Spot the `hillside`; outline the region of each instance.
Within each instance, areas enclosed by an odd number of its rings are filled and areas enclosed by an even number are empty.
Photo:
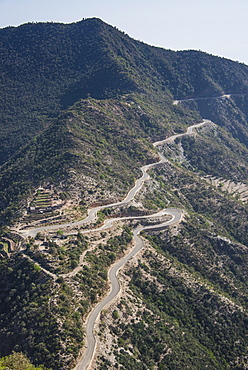
[[[70,25],[47,23],[49,24],[28,24],[15,28],[7,28],[0,31],[1,55],[1,84],[3,88],[1,92],[1,104],[4,108],[1,121],[1,128],[4,145],[1,151],[2,162],[21,145],[49,124],[52,118],[56,117],[63,109],[68,107],[80,99],[90,95],[94,98],[114,97],[118,94],[127,93],[133,91],[143,90],[144,81],[140,81],[146,70],[152,68],[143,61],[135,42],[112,27],[97,19],[91,19]],[[142,62],[138,72],[135,61],[129,60],[130,56]],[[18,130],[15,128],[18,120]]]
[[[99,346],[91,369],[200,369],[247,370],[247,305],[248,219],[247,215],[248,193],[248,66],[223,58],[192,50],[176,52],[150,46],[134,39],[96,18],[71,24],[37,23],[0,29],[0,84],[1,119],[0,124],[0,296],[2,304],[0,311],[0,357],[11,355],[12,351],[19,352],[25,366],[30,364],[25,356],[38,368],[42,364],[51,370],[72,370],[86,347],[85,324],[89,313],[110,289],[108,274],[110,267],[130,251],[134,244],[133,232],[136,226],[163,221],[163,216],[152,219],[151,215],[166,208],[180,209],[183,216],[181,221],[162,230],[141,232],[145,247],[121,269],[121,294],[101,315],[99,324],[95,327]],[[155,162],[141,188],[130,201],[118,204],[141,176],[141,167]],[[185,133],[189,126],[203,121],[209,119],[193,132],[156,146],[152,144],[178,133]],[[88,211],[98,207],[96,217],[84,223]],[[111,225],[105,228],[104,221],[117,218]],[[12,357],[5,357],[0,362],[12,361]],[[131,215],[135,220],[123,219]]]
[[[169,161],[150,172],[150,179],[136,196],[136,212],[144,209],[150,212],[167,207],[176,207],[184,210],[185,215],[182,222],[165,230],[146,233],[146,248],[127,264],[121,276],[124,287],[123,293],[110,309],[102,313],[98,336],[101,348],[94,369],[114,368],[137,369],[159,367],[179,370],[183,364],[194,369],[207,366],[212,369],[246,369],[247,325],[247,202],[234,193],[230,194],[224,187],[209,182],[209,176],[219,179],[219,184],[224,184],[225,180],[237,184],[246,183],[245,174],[247,149],[239,143],[232,152],[235,141],[215,124],[209,124],[199,129],[197,135],[186,137],[164,145],[161,150]],[[37,235],[35,239],[29,238],[22,247],[22,252],[1,262],[1,274],[2,278],[1,299],[4,303],[1,314],[3,319],[0,328],[0,335],[5,336],[5,345],[1,347],[2,354],[7,355],[11,349],[24,351],[37,364],[41,363],[53,369],[71,369],[83,343],[83,324],[89,311],[108,289],[107,278],[107,268],[129,248],[132,237],[131,231],[137,221],[133,221],[128,228],[121,221],[104,232],[91,230],[85,238],[79,231],[84,232],[83,228],[73,235],[61,237],[53,231],[47,239],[46,234]],[[111,208],[100,216],[112,216]],[[239,154],[240,167],[233,159]],[[22,288],[16,291],[16,281]],[[217,157],[209,156],[214,150]],[[43,326],[43,337],[39,335]],[[225,167],[231,170],[225,173]]]
[[[1,164],[10,159],[2,169],[1,184],[1,211],[3,222],[9,222],[13,216],[19,216],[20,212],[16,213],[16,208],[24,210],[27,205],[27,201],[37,187],[56,178],[57,184],[69,176],[75,168],[82,169],[88,167],[80,163],[85,153],[76,158],[79,163],[75,166],[75,155],[77,150],[82,153],[82,149],[70,142],[70,149],[61,146],[60,138],[54,139],[57,127],[74,108],[68,108],[81,99],[95,99],[95,107],[103,101],[110,102],[109,110],[113,110],[111,101],[116,100],[116,105],[126,104],[125,120],[128,121],[128,103],[132,121],[139,132],[139,138],[144,138],[150,142],[161,139],[172,132],[182,129],[184,123],[188,124],[202,120],[201,116],[211,119],[227,129],[233,136],[246,145],[248,142],[246,125],[247,103],[247,66],[200,52],[191,51],[177,52],[156,48],[134,40],[98,19],[88,19],[69,25],[50,23],[27,24],[16,28],[11,27],[0,30],[0,36],[2,59],[1,74],[2,114],[0,135],[2,144],[0,151]],[[202,97],[219,95],[224,93],[244,95],[233,95],[228,99],[198,99]],[[193,97],[199,100],[184,101],[177,106],[173,105],[173,97],[179,99]],[[106,105],[104,120],[108,119],[110,113]],[[139,158],[139,164],[144,164],[147,160]],[[120,168],[128,163],[127,156]],[[64,129],[64,133],[70,129],[68,124]],[[75,112],[76,117],[80,110],[77,106]],[[138,148],[134,155],[140,156]],[[18,179],[13,186],[13,177]],[[110,141],[109,146],[114,147],[114,143]],[[94,179],[98,181],[95,169]],[[65,165],[59,165],[60,159]],[[114,171],[112,178],[117,178]],[[33,136],[35,141],[29,143]],[[74,164],[69,163],[72,157]],[[128,168],[121,173],[129,172]],[[139,166],[137,162],[136,172]]]
[[[0,157],[2,163],[31,138],[48,126],[57,115],[80,99],[89,96],[99,99],[117,96],[124,93],[137,92],[144,94],[148,92],[157,93],[163,96],[164,101],[167,106],[172,97],[179,99],[187,97],[213,96],[225,93],[238,93],[247,94],[247,75],[248,67],[223,58],[216,57],[200,52],[193,51],[177,52],[156,48],[134,40],[127,35],[110,26],[98,19],[94,18],[71,24],[41,23],[35,24],[31,23],[16,27],[9,27],[0,30],[1,59],[0,74],[1,84],[0,101],[2,107],[0,129],[2,143]]]
[[[224,186],[225,178],[237,185],[244,181],[247,190],[247,160],[244,167],[236,166],[234,148],[221,129],[214,124],[198,129],[198,135],[184,138],[174,143],[164,145],[163,152],[171,161],[157,169],[137,199],[150,209],[172,206],[184,209],[185,215],[181,223],[162,231],[150,232],[143,235],[146,239],[146,246],[141,253],[127,264],[120,277],[123,284],[123,293],[107,312],[103,312],[97,332],[100,345],[95,369],[114,369],[121,364],[126,369],[181,369],[187,367],[194,369],[206,368],[215,369],[247,369],[247,289],[248,259],[247,236],[248,225],[247,200],[241,200],[238,192],[229,193]],[[218,183],[208,182],[210,172],[214,179],[220,178]],[[243,155],[248,151],[241,146],[244,150]]]
[[[164,112],[160,106],[161,102],[155,99],[146,107],[147,102],[138,95],[127,95],[121,99],[107,99],[97,100],[90,98],[80,101],[62,114],[58,118],[49,128],[29,142],[25,147],[15,153],[7,163],[2,166],[0,191],[1,197],[0,210],[2,224],[18,218],[27,207],[35,189],[46,184],[52,184],[56,188],[58,193],[66,193],[87,207],[94,203],[109,202],[114,199],[121,199],[139,175],[139,169],[142,165],[156,160],[157,156],[150,142],[152,137],[166,136],[177,125],[177,130],[184,127],[183,118],[189,122],[195,122],[199,116],[195,114],[172,107]],[[90,192],[91,197],[87,196]]]

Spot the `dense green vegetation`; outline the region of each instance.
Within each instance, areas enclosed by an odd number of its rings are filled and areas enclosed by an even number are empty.
[[[43,364],[52,369],[62,369],[66,370],[70,369],[83,344],[84,332],[82,327],[84,315],[92,305],[90,300],[86,306],[86,300],[81,300],[81,304],[73,289],[73,284],[69,284],[61,277],[54,282],[53,279],[41,270],[39,266],[28,260],[20,255],[16,255],[9,259],[2,260],[0,264],[0,275],[1,279],[0,290],[0,298],[2,303],[0,313],[0,337],[1,341],[0,352],[0,356],[4,356],[9,354],[13,351],[22,351],[31,359],[34,364]],[[104,286],[106,283],[107,275],[104,273],[105,279]],[[87,294],[93,294],[91,288],[91,293],[86,289]],[[94,268],[91,269],[92,273],[95,273]]]
[[[152,67],[148,65],[139,49],[139,44],[110,26],[97,19],[91,19],[69,25],[50,23],[27,24],[16,28],[10,27],[0,30],[1,54],[2,62],[0,80],[2,87],[0,97],[1,104],[4,108],[1,112],[1,138],[2,142],[0,155],[2,163],[33,136],[41,131],[50,124],[51,120],[59,114],[61,110],[67,108],[82,98],[86,98],[89,94],[95,98],[115,97],[120,94],[143,90],[144,81],[143,77],[149,70],[149,74],[146,78],[148,87],[153,75]],[[141,64],[139,72],[137,68],[137,63]],[[157,87],[158,81],[151,83]],[[168,100],[166,93],[163,98]]]
[[[91,100],[78,103],[70,112],[63,116],[49,129],[42,135],[37,137],[26,147],[15,155],[9,165],[3,168],[1,178],[1,196],[2,202],[7,208],[4,212],[6,219],[13,217],[16,206],[20,207],[20,202],[32,194],[33,190],[45,181],[57,184],[62,180],[68,179],[72,170],[81,171],[103,183],[103,188],[111,185],[113,178],[120,177],[119,181],[123,185],[129,186],[137,172],[128,160],[130,155],[136,162],[136,169],[142,162],[147,160],[147,154],[152,158],[152,154],[148,153],[149,147],[147,143],[136,140],[132,125],[137,114],[128,111],[123,105],[113,102],[98,102]],[[111,110],[119,109],[122,122],[116,120]],[[117,180],[114,190],[124,191]],[[122,126],[122,141],[118,134]],[[84,189],[82,184],[82,200],[84,196]],[[109,164],[113,163],[114,168]]]
[[[33,366],[30,362],[22,353],[18,353],[14,352],[14,353],[8,356],[4,357],[0,359],[0,369],[3,370],[44,370],[46,369],[42,366],[37,367]]]
[[[121,32],[98,19],[87,19],[80,22],[71,24],[41,23],[30,23],[17,27],[9,27],[0,30],[1,54],[2,61],[0,79],[1,86],[0,101],[3,108],[1,115],[1,138],[2,142],[0,156],[2,163],[31,138],[50,124],[54,117],[80,99],[89,96],[99,99],[113,97],[132,92],[147,93],[158,93],[162,96],[165,103],[171,102],[172,95],[177,98],[219,95],[224,92],[229,93],[247,93],[247,66],[200,52],[193,51],[177,52],[156,48],[134,40]]]
[[[172,355],[167,356],[161,361],[160,368],[173,368],[180,369],[183,363],[187,362],[187,366],[198,369],[204,367],[208,362],[212,368],[226,369],[229,368],[235,368],[235,359],[245,355],[247,343],[245,336],[245,328],[247,325],[247,315],[243,313],[242,308],[234,307],[231,313],[227,303],[225,309],[223,306],[223,300],[216,294],[203,286],[190,286],[186,279],[179,276],[171,276],[170,268],[162,268],[158,262],[153,261],[151,268],[151,274],[156,276],[156,281],[167,287],[159,294],[154,283],[145,282],[140,270],[132,271],[133,277],[132,282],[134,289],[142,295],[142,299],[146,302],[148,307],[155,313],[165,313],[172,323],[172,317],[175,321],[176,327],[186,332],[186,338],[181,334],[181,340],[179,339],[176,347],[175,342],[171,345],[172,349]],[[144,328],[141,327],[140,333],[136,331],[136,324],[131,330],[136,333],[137,338],[135,341],[135,336],[130,336],[138,348],[143,345],[142,354],[147,353],[147,361],[151,361],[162,353],[159,345],[154,346],[150,349],[149,342],[155,342],[162,339],[159,328],[150,333],[151,339],[148,335],[143,337]],[[164,335],[169,330],[164,328],[161,330]],[[144,343],[140,342],[140,337],[145,338]],[[200,351],[205,352],[204,356],[200,355]],[[194,343],[194,349],[192,352],[192,345]],[[199,365],[200,358],[203,363]],[[149,323],[147,319],[145,321]]]
[[[1,297],[0,326],[0,337],[1,347],[0,352],[2,356],[10,354],[13,350],[18,351],[22,351],[30,357],[35,364],[45,364],[50,367],[53,364],[59,364],[59,335],[55,336],[53,332],[58,332],[58,324],[49,309],[48,303],[51,295],[52,283],[45,274],[41,272],[39,268],[20,256],[17,256],[10,260],[4,260],[0,262],[1,286],[0,291]]]

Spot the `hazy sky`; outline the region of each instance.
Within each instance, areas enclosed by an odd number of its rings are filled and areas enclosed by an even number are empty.
[[[213,54],[248,63],[248,49],[247,45],[248,31],[248,0],[121,0],[0,0],[0,28],[11,26],[33,21],[49,21],[70,23],[81,20],[82,18],[97,17],[125,32],[132,37],[153,45],[175,50],[190,49],[202,50]]]

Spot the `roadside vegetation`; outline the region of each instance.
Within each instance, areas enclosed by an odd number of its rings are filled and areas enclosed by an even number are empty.
[[[25,356],[21,353],[14,352],[14,353],[8,356],[1,358],[0,359],[0,369],[3,370],[46,370],[45,367],[41,366],[37,367],[33,366],[27,358],[26,356]]]

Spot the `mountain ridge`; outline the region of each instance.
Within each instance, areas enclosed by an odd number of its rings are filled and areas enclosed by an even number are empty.
[[[177,98],[203,96],[207,94],[234,93],[238,91],[247,92],[247,66],[222,58],[195,51],[176,52],[154,47],[132,39],[122,32],[98,19],[94,18],[71,24],[51,23],[32,23],[13,28],[5,28],[0,30],[1,57],[2,63],[0,69],[2,90],[0,96],[1,105],[5,108],[2,112],[1,127],[3,145],[0,155],[2,164],[16,149],[50,124],[52,119],[81,98],[86,98],[88,94],[97,99],[117,96],[123,93],[137,92],[146,94],[150,90],[162,94],[168,103]],[[9,133],[15,138],[15,142],[9,141]],[[192,69],[196,71],[195,78]],[[227,70],[229,74],[227,80]]]

